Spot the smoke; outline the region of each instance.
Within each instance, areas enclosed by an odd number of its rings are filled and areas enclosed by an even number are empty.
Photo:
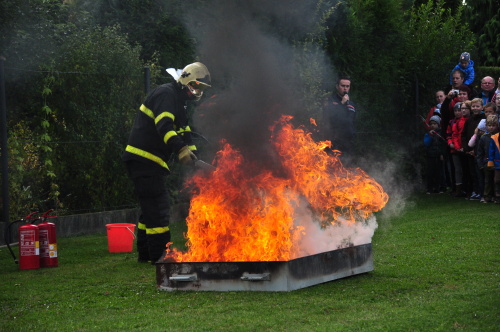
[[[409,202],[409,198],[415,191],[417,184],[415,179],[410,180],[410,179],[404,177],[405,172],[401,172],[401,168],[404,167],[405,160],[380,160],[372,156],[366,156],[366,158],[357,160],[358,166],[365,171],[379,183],[389,195],[390,199],[380,214],[386,219],[399,215],[408,207]],[[407,154],[403,151],[399,151],[399,153],[394,153],[400,156],[400,158],[407,158]]]
[[[378,226],[375,216],[371,216],[365,220],[358,220],[355,222],[350,222],[340,217],[335,224],[327,224],[326,228],[318,219],[320,218],[314,215],[307,207],[307,202],[301,199],[300,206],[295,207],[294,216],[294,227],[300,230],[301,235],[297,242],[298,257],[302,257],[330,251],[338,249],[370,243],[374,233]]]
[[[211,107],[201,107],[197,110],[194,121],[194,126],[213,141],[225,138],[251,160],[271,161],[269,142],[269,127],[283,114],[296,115],[305,109],[300,99],[303,83],[294,58],[294,48],[291,41],[302,38],[306,32],[312,30],[312,15],[306,15],[313,10],[314,2],[304,1],[208,1],[207,7],[199,8],[188,17],[186,24],[192,36],[200,36],[198,53],[200,61],[206,64],[211,73],[213,88],[211,92],[217,95],[209,100]]]
[[[367,221],[351,223],[345,222],[341,222],[326,228],[321,228],[319,223],[313,222],[304,223],[303,220],[300,224],[304,226],[304,232],[308,236],[304,236],[299,242],[299,249],[300,247],[299,257],[317,254],[322,252],[326,252],[338,249],[370,243],[374,233],[378,226],[375,216],[371,216]]]
[[[249,0],[239,1],[212,0],[201,7],[193,8],[186,20],[185,25],[197,42],[197,60],[207,65],[212,77],[212,88],[208,92],[213,97],[205,100],[195,112],[194,127],[215,143],[224,138],[243,155],[245,160],[258,161],[260,167],[274,170],[278,166],[269,141],[270,133],[269,129],[282,114],[299,115],[304,112],[305,106],[302,100],[302,92],[305,86],[297,60],[297,45],[292,42],[300,40],[314,29],[316,2],[299,0],[283,1]],[[302,256],[370,242],[373,235],[378,226],[375,216],[355,223],[343,222],[323,228],[307,208],[296,212],[296,226],[303,227],[304,236],[299,243]],[[389,192],[391,199],[383,213],[394,215],[402,211],[410,191],[408,186],[400,186],[395,176],[397,164],[384,162],[374,163],[367,158],[364,166],[359,165],[378,181]],[[325,60],[326,56],[320,52],[311,52],[303,56],[320,65],[317,72],[334,77],[330,64]]]

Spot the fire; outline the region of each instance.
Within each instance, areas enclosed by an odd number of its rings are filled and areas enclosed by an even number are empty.
[[[255,163],[244,159],[241,153],[233,148],[228,142],[223,142],[223,148],[217,154],[217,169],[210,176],[196,175],[190,180],[196,191],[192,199],[187,221],[188,231],[186,235],[188,249],[186,253],[168,249],[168,258],[178,262],[223,262],[246,261],[285,261],[299,257],[300,251],[298,244],[301,238],[306,237],[305,227],[296,222],[300,216],[300,212],[307,208],[324,229],[340,223],[351,224],[365,220],[375,212],[381,210],[388,201],[388,196],[377,182],[360,169],[350,170],[344,168],[338,157],[338,151],[331,155],[326,154],[324,150],[329,145],[328,141],[316,142],[311,138],[311,134],[300,128],[295,128],[290,124],[291,116],[283,116],[271,129],[271,142],[280,159],[282,170],[277,174],[270,171],[248,171],[260,169]]]

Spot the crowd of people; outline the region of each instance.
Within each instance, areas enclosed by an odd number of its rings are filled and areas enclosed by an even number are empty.
[[[429,111],[425,120],[428,131],[424,134],[424,145],[426,150],[427,166],[427,194],[450,192],[452,196],[471,200],[477,200],[483,203],[493,203],[500,204],[500,141],[499,137],[500,121],[500,77],[497,86],[491,75],[481,78],[479,88],[475,89],[473,85],[475,81],[474,65],[469,53],[465,52],[460,55],[459,63],[450,73],[450,83],[445,89],[435,92],[436,104]]]

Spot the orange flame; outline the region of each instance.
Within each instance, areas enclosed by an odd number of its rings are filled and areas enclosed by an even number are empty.
[[[249,162],[244,160],[243,156],[228,143],[224,141],[222,150],[217,153],[217,169],[210,176],[196,175],[190,180],[198,192],[193,196],[187,221],[188,231],[186,235],[188,251],[184,253],[174,249],[168,251],[168,258],[178,262],[223,262],[246,261],[285,261],[299,257],[300,251],[298,244],[303,237],[307,237],[303,226],[293,224],[295,219],[299,218],[299,209],[308,208],[324,228],[340,223],[353,223],[364,220],[384,207],[388,200],[388,196],[377,182],[360,169],[348,170],[342,166],[337,154],[327,155],[324,150],[330,142],[314,142],[310,134],[300,128],[296,129],[290,124],[291,116],[284,116],[271,128],[273,145],[281,159],[283,173],[280,177],[269,171],[248,175]]]

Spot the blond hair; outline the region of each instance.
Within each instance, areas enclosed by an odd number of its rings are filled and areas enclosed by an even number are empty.
[[[486,122],[486,125],[494,126],[499,124],[498,116],[496,115],[488,115]]]
[[[469,103],[471,104],[480,103],[481,105],[482,106],[483,106],[483,102],[482,98],[475,98]]]
[[[471,101],[469,100],[465,100],[467,101],[462,102],[462,105],[460,106],[464,105],[468,108],[471,108]]]

